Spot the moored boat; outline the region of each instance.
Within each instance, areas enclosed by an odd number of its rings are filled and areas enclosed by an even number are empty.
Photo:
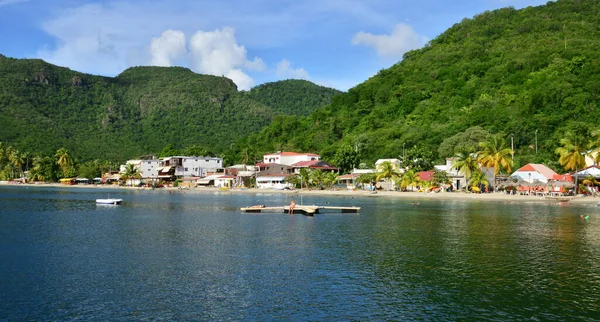
[[[96,199],[96,203],[99,204],[116,205],[118,205],[122,203],[123,201],[123,199],[108,198],[109,199]]]

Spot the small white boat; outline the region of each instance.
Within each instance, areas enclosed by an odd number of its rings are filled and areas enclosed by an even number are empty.
[[[123,199],[118,199],[111,198],[107,199],[96,199],[96,203],[99,204],[116,205],[118,205],[122,203],[123,201]]]

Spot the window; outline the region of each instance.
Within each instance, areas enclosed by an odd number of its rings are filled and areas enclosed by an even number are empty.
[[[184,167],[184,171],[187,172],[188,170],[187,166],[185,169]]]

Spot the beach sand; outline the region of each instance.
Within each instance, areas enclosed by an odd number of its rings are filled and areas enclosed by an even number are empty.
[[[313,190],[315,189],[288,190],[236,188],[224,190],[219,188],[208,188],[204,187],[196,188],[181,188],[168,187],[156,189],[158,191],[167,191],[187,193],[212,193],[235,194],[276,194],[296,196],[301,194],[305,196],[315,195],[320,196],[360,197],[379,198],[394,198],[406,200],[448,200],[504,202],[526,202],[555,203],[561,202],[560,200],[546,198],[542,196],[516,195],[510,195],[499,192],[478,194],[474,193],[456,192],[444,192],[432,193],[418,192],[378,191],[375,193],[364,190]],[[127,187],[112,185],[71,185],[49,184],[5,184],[0,185],[7,186],[54,187],[68,189],[125,189],[148,190],[147,188]],[[596,204],[600,205],[600,197],[584,196],[586,197],[571,197],[568,202],[561,201],[562,203],[580,204]]]

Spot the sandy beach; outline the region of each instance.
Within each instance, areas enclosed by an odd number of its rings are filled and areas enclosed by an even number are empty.
[[[418,192],[378,191],[374,193],[370,191],[362,190],[318,190],[310,189],[286,190],[239,188],[227,189],[202,187],[200,188],[184,188],[166,187],[154,190],[159,191],[171,191],[174,193],[200,193],[245,194],[278,194],[296,196],[301,194],[306,195],[353,197],[384,198],[394,198],[408,200],[450,200],[504,202],[516,202],[567,203],[560,200],[547,198],[542,196],[526,195],[510,195],[499,192],[493,193],[482,193],[482,194],[459,192],[444,192],[432,193]],[[50,184],[8,184],[1,181],[0,186],[31,187],[52,187],[68,189],[113,189],[118,190],[122,189],[151,190],[147,188],[129,187],[110,185],[72,185]],[[568,203],[577,204],[596,204],[600,205],[600,197],[584,196],[570,197]]]

